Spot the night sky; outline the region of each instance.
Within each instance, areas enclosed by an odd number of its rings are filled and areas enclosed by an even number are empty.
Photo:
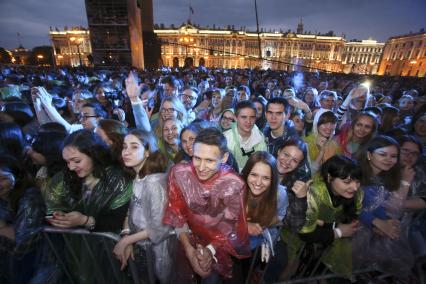
[[[383,43],[391,36],[414,32],[426,27],[426,0],[275,0],[258,0],[258,6],[260,26],[266,29],[296,30],[297,24],[302,17],[306,31],[325,33],[332,30],[339,36],[346,33],[346,39],[366,39],[370,37]],[[0,0],[0,46],[10,49],[18,46],[17,31],[21,36],[21,41],[25,48],[30,48],[40,45],[50,45],[48,36],[49,26],[57,27],[62,30],[64,26],[87,26],[86,14],[83,0]],[[158,24],[163,23],[167,25],[173,24],[177,27],[188,19],[190,2],[193,9],[192,21],[202,26],[213,25],[225,27],[234,24],[236,29],[243,25],[250,29],[255,30],[256,25],[254,7],[254,0],[158,0],[154,0],[154,22]]]

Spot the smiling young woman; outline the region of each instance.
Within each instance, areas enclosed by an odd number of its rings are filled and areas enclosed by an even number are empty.
[[[376,135],[379,123],[377,119],[376,115],[371,112],[359,112],[353,121],[343,125],[340,129],[340,133],[335,137],[335,141],[339,144],[343,154],[349,158],[358,156],[356,155],[362,147]]]
[[[402,171],[400,164],[400,147],[394,139],[388,136],[377,136],[370,141],[360,153],[360,164],[363,172],[362,177],[362,188],[364,193],[363,208],[360,215],[361,227],[353,243],[354,249],[354,264],[355,268],[374,267],[380,271],[399,277],[409,276],[413,262],[413,255],[407,239],[407,233],[409,221],[405,215],[403,205],[414,176],[411,171]]]
[[[309,161],[312,173],[316,173],[319,169],[321,165],[331,157],[335,155],[340,153],[340,147],[333,139],[337,123],[337,117],[332,111],[325,109],[319,109],[315,114],[313,124],[313,129],[312,133],[304,138],[308,148]]]
[[[329,250],[324,251],[320,261],[333,272],[349,278],[352,272],[352,261],[351,238],[357,231],[359,222],[357,220],[361,210],[363,194],[360,188],[361,169],[357,163],[347,157],[340,155],[336,155],[325,162],[322,166],[320,171],[320,175],[315,178],[312,187],[307,196],[308,200],[308,205],[305,224],[301,230],[299,235],[302,240],[308,243],[319,243],[325,246],[329,246]]]
[[[267,248],[271,249],[275,244],[279,233],[277,224],[281,223],[285,216],[288,205],[287,193],[285,187],[279,184],[279,175],[276,164],[275,158],[267,152],[263,151],[259,151],[250,156],[241,174],[247,185],[248,189],[245,198],[247,217],[248,230],[250,237],[250,244],[253,252],[259,246],[263,244],[267,244]],[[241,261],[244,278],[247,277],[252,258]],[[270,234],[272,243],[264,236]],[[260,254],[256,254],[259,259],[256,263],[260,263],[261,259]]]

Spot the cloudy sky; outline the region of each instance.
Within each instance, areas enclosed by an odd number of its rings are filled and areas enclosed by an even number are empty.
[[[271,29],[295,30],[299,19],[303,19],[305,30],[316,31],[324,33],[333,30],[338,35],[346,34],[346,39],[366,39],[370,37],[384,43],[389,36],[407,33],[411,31],[416,32],[421,28],[426,28],[426,0],[257,0],[258,6],[260,27]],[[62,28],[66,26],[87,26],[84,0],[0,0],[0,47],[13,48],[18,45],[17,32],[21,34],[21,42],[27,49],[40,45],[49,45],[48,31],[50,26]],[[233,25],[237,28],[244,26],[250,29],[255,29],[256,25],[254,7],[254,0],[154,0],[154,23],[172,24],[179,25],[188,19],[190,2],[194,12],[192,21],[203,26],[212,25],[220,26]]]

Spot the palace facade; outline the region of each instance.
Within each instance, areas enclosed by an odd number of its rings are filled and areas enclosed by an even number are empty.
[[[54,54],[54,58],[56,66],[81,66],[79,65],[87,66],[91,65],[90,59],[92,52],[90,40],[90,33],[88,30],[81,27],[73,27],[69,29],[65,27],[62,31],[56,28],[49,31],[49,35],[52,45]]]
[[[356,41],[346,42],[343,50],[342,61],[342,68],[344,73],[371,74],[376,74],[378,70],[382,53],[383,51],[384,43],[378,43],[377,41],[369,39],[369,40]]]
[[[259,34],[242,30],[222,29],[204,29],[189,24],[185,24],[178,28],[153,29],[161,43],[161,55],[163,66],[197,66],[231,68],[250,68],[259,67],[292,71],[297,69],[310,70],[320,70],[332,72],[342,72],[342,56],[345,44],[345,38],[336,36],[332,36],[274,32],[263,32]],[[259,43],[260,45],[261,57],[259,53]]]
[[[426,76],[426,33],[423,28],[419,33],[413,33],[389,38],[386,43],[384,49],[382,59],[380,63],[378,74],[380,75],[403,76],[411,76],[422,77]]]

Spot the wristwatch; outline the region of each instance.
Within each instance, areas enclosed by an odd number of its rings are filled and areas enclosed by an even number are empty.
[[[88,221],[86,225],[85,223],[85,226],[87,230],[92,231],[95,227],[95,223],[96,225],[95,219],[93,217],[89,217],[89,221],[89,223]],[[92,219],[93,221],[94,222],[90,222]]]

